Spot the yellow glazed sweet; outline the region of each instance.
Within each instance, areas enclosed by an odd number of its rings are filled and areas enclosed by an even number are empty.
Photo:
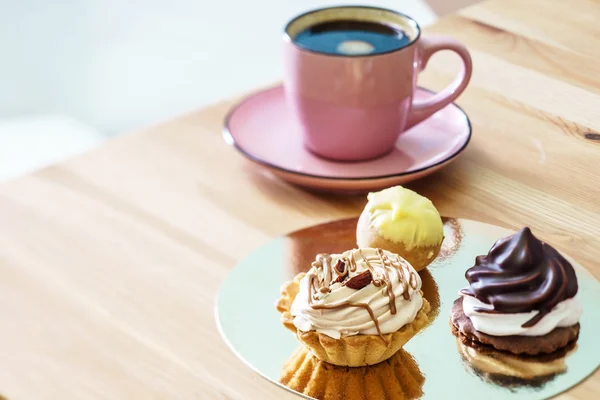
[[[404,243],[409,251],[413,246],[431,245],[439,243],[443,238],[443,226],[441,217],[431,201],[411,190],[399,186],[395,186],[375,193],[369,193],[366,209],[370,215],[371,223],[384,238],[392,241]]]
[[[439,213],[431,201],[411,190],[399,186],[395,186],[378,192],[370,193],[368,197],[368,202],[359,220],[357,228],[357,243],[359,247],[379,247],[400,255],[411,263],[415,269],[420,270],[427,266],[437,255],[444,237],[443,230],[443,223]]]

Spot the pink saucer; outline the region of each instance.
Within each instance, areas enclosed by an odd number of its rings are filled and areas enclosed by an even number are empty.
[[[226,142],[233,145],[245,156],[283,180],[311,189],[333,192],[361,192],[372,191],[399,184],[403,184],[430,174],[450,163],[466,148],[471,136],[471,124],[465,112],[453,103],[412,128],[399,137],[395,150],[378,159],[358,162],[337,162],[321,158],[308,151],[303,145],[300,129],[286,103],[282,85],[250,95],[234,107],[225,119],[224,136]],[[422,99],[433,95],[430,91],[418,87],[416,97]]]

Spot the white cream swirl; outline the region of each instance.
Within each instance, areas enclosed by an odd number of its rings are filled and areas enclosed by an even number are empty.
[[[335,265],[338,260],[351,260],[355,265],[355,269],[348,268],[349,274],[344,283],[367,270],[372,272],[373,281],[360,289],[353,289],[340,282],[323,284],[330,290],[324,292],[311,290],[311,273],[316,274],[317,278],[322,281],[324,277],[324,269],[314,265],[300,283],[300,290],[291,307],[291,314],[295,317],[293,322],[297,329],[304,332],[313,330],[336,339],[341,337],[361,334],[370,335],[393,333],[414,320],[423,303],[423,299],[420,291],[422,282],[418,274],[408,262],[396,255],[384,250],[368,248],[347,251],[338,255],[331,255],[331,264]],[[335,270],[331,280],[333,281],[339,276]],[[364,304],[374,313],[372,317]],[[313,292],[313,300],[309,299]],[[318,308],[323,306],[332,308]]]
[[[512,335],[529,336],[542,336],[547,334],[558,327],[565,327],[572,326],[578,323],[582,313],[582,308],[575,297],[564,300],[558,303],[553,309],[534,325],[530,327],[521,326],[533,318],[540,311],[533,311],[526,313],[496,313],[478,312],[474,310],[479,308],[493,310],[493,306],[482,302],[471,296],[463,295],[463,310],[466,316],[469,317],[473,325],[476,330],[494,336],[508,336]]]

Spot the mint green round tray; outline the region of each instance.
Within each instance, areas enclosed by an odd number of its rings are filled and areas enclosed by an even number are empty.
[[[474,221],[444,218],[445,241],[439,256],[428,268],[430,281],[427,297],[439,311],[430,325],[407,343],[404,348],[416,361],[424,380],[422,390],[424,399],[447,399],[467,396],[489,400],[520,399],[532,400],[549,398],[569,389],[593,373],[600,364],[598,341],[600,337],[600,283],[584,268],[569,257],[577,272],[579,287],[578,297],[584,307],[580,335],[575,349],[565,358],[566,370],[539,383],[501,379],[494,379],[495,375],[479,371],[462,358],[458,351],[456,338],[452,335],[449,326],[449,312],[459,290],[467,284],[463,273],[472,266],[477,255],[486,254],[496,240],[513,232],[504,228]],[[285,387],[279,381],[283,365],[300,345],[291,332],[283,327],[274,305],[279,296],[280,286],[299,272],[306,271],[317,252],[338,253],[355,247],[355,233],[356,219],[345,219],[307,228],[275,239],[256,250],[237,265],[223,283],[216,301],[216,318],[222,337],[236,355],[251,368],[273,383]],[[439,303],[435,298],[439,294]]]

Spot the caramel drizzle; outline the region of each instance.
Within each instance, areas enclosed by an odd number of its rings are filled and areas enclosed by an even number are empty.
[[[328,294],[331,290],[330,285],[332,284],[334,268],[337,275],[342,276],[357,270],[357,261],[352,251],[350,257],[340,258],[344,265],[344,269],[340,272],[332,264],[332,257],[328,254],[318,254],[311,266],[315,268],[307,274],[308,284],[308,295],[309,305],[313,310],[334,309],[345,307],[356,307],[365,309],[368,313],[374,324],[378,334],[384,342],[388,344],[382,333],[378,322],[371,307],[367,304],[361,303],[353,303],[348,300],[332,304],[314,304],[313,301],[318,300],[317,293]],[[408,271],[405,262],[397,255],[395,260],[390,260],[380,249],[376,249],[381,267],[372,265],[368,258],[364,256],[363,251],[358,249],[362,260],[373,277],[373,284],[377,287],[384,287],[382,293],[387,296],[391,315],[395,315],[397,311],[395,301],[396,297],[393,291],[392,279],[390,275],[390,270],[395,272],[397,281],[403,286],[403,298],[408,301],[410,297],[408,291],[409,287],[416,291],[418,284],[416,274],[412,271]],[[319,280],[317,273],[320,269],[323,279]]]
[[[352,251],[350,259],[348,259],[349,265],[349,270],[350,272],[354,272],[357,270],[357,266],[356,261],[354,255],[354,254]]]

